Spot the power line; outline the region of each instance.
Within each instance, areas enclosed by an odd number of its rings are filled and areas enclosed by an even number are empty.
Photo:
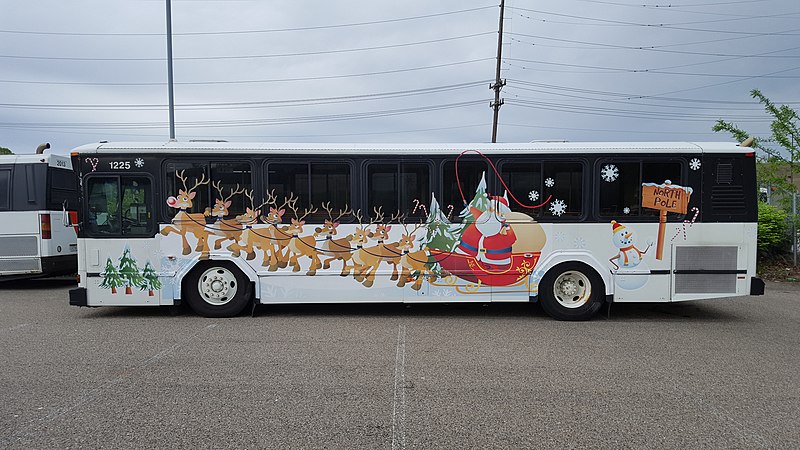
[[[660,24],[652,24],[624,21],[609,19],[603,19],[591,17],[568,14],[557,13],[539,10],[516,7],[508,7],[512,9],[557,16],[614,24],[636,26],[648,28],[672,29],[676,30],[698,32],[705,32],[725,34],[750,35],[760,33],[752,33],[743,31],[723,30],[718,30],[682,27]],[[787,31],[774,33],[775,35],[794,36],[799,34],[788,32],[798,30],[789,30]]]
[[[223,35],[250,34],[273,33],[283,32],[306,31],[325,29],[334,29],[400,22],[459,14],[478,11],[498,7],[495,5],[487,6],[408,17],[342,24],[327,25],[274,29],[229,31],[193,32],[173,33],[173,36]],[[93,33],[59,32],[18,30],[0,30],[0,33],[15,34],[38,35],[71,36],[102,36],[106,37],[115,36],[165,36],[165,33]]]
[[[379,46],[343,49],[307,52],[277,54],[257,55],[242,55],[220,56],[198,57],[175,57],[174,60],[225,60],[248,59],[280,58],[285,57],[308,56],[377,50],[393,48],[398,48],[421,45],[472,38],[492,34],[496,34],[496,30],[486,32],[437,39]],[[20,55],[0,55],[0,58],[16,59],[39,60],[80,61],[133,61],[137,62],[148,61],[154,61],[163,62],[166,58],[108,58],[74,57],[38,56]]]
[[[322,80],[370,76],[399,73],[424,70],[462,65],[491,60],[496,59],[493,57],[483,58],[426,66],[413,67],[382,71],[321,76],[270,79],[248,80],[237,80],[225,81],[221,80],[213,81],[187,82],[175,82],[174,85],[211,85],[234,84],[269,83]],[[0,80],[0,83],[33,84],[58,85],[76,85],[99,86],[163,86],[168,83],[165,82],[110,83],[106,82],[68,82],[46,81],[18,80]]]
[[[274,108],[279,107],[306,106],[374,100],[381,100],[419,95],[454,91],[486,84],[488,80],[477,81],[416,89],[343,96],[289,99],[262,101],[234,102],[200,103],[186,103],[178,105],[178,109],[186,110]],[[163,104],[39,104],[17,103],[0,103],[0,108],[31,109],[60,110],[162,110],[167,107]]]
[[[314,123],[337,121],[366,119],[402,115],[413,114],[474,106],[485,103],[486,99],[407,108],[361,112],[320,115],[287,117],[225,120],[215,120],[178,122],[177,125],[186,128],[222,128]],[[134,129],[165,128],[164,122],[21,122],[0,122],[0,128],[20,128],[43,127],[57,129],[71,128],[84,129]]]

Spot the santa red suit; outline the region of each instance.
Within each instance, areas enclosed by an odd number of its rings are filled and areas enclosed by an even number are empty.
[[[466,228],[462,234],[460,243],[456,249],[457,253],[468,255],[479,261],[499,266],[506,266],[512,263],[512,246],[516,240],[515,232],[505,221],[505,214],[509,212],[508,200],[503,197],[496,196],[491,199],[489,210],[485,212],[470,206],[470,211],[475,221]]]

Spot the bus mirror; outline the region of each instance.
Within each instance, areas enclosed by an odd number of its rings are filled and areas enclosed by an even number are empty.
[[[74,226],[72,215],[68,210],[67,212],[67,200],[62,201],[62,223],[64,227],[69,227]]]

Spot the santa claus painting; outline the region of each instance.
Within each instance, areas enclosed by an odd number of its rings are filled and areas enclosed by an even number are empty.
[[[513,230],[506,220],[506,215],[511,212],[507,197],[492,196],[488,210],[482,211],[470,205],[470,211],[475,221],[464,230],[459,243],[455,250],[458,253],[473,257],[480,262],[493,265],[499,268],[508,267],[512,261],[512,247],[517,239]]]

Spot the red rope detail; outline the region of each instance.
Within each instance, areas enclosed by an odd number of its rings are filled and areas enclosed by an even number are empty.
[[[466,206],[467,204],[466,200],[461,187],[458,169],[458,162],[461,156],[467,153],[476,153],[487,161],[501,183],[505,190],[518,205],[527,209],[535,209],[540,208],[547,204],[552,199],[552,194],[548,196],[548,197],[545,201],[538,205],[527,205],[522,203],[514,196],[513,192],[509,189],[493,162],[484,154],[477,150],[465,150],[460,153],[455,162],[455,168],[457,185],[464,205]]]

